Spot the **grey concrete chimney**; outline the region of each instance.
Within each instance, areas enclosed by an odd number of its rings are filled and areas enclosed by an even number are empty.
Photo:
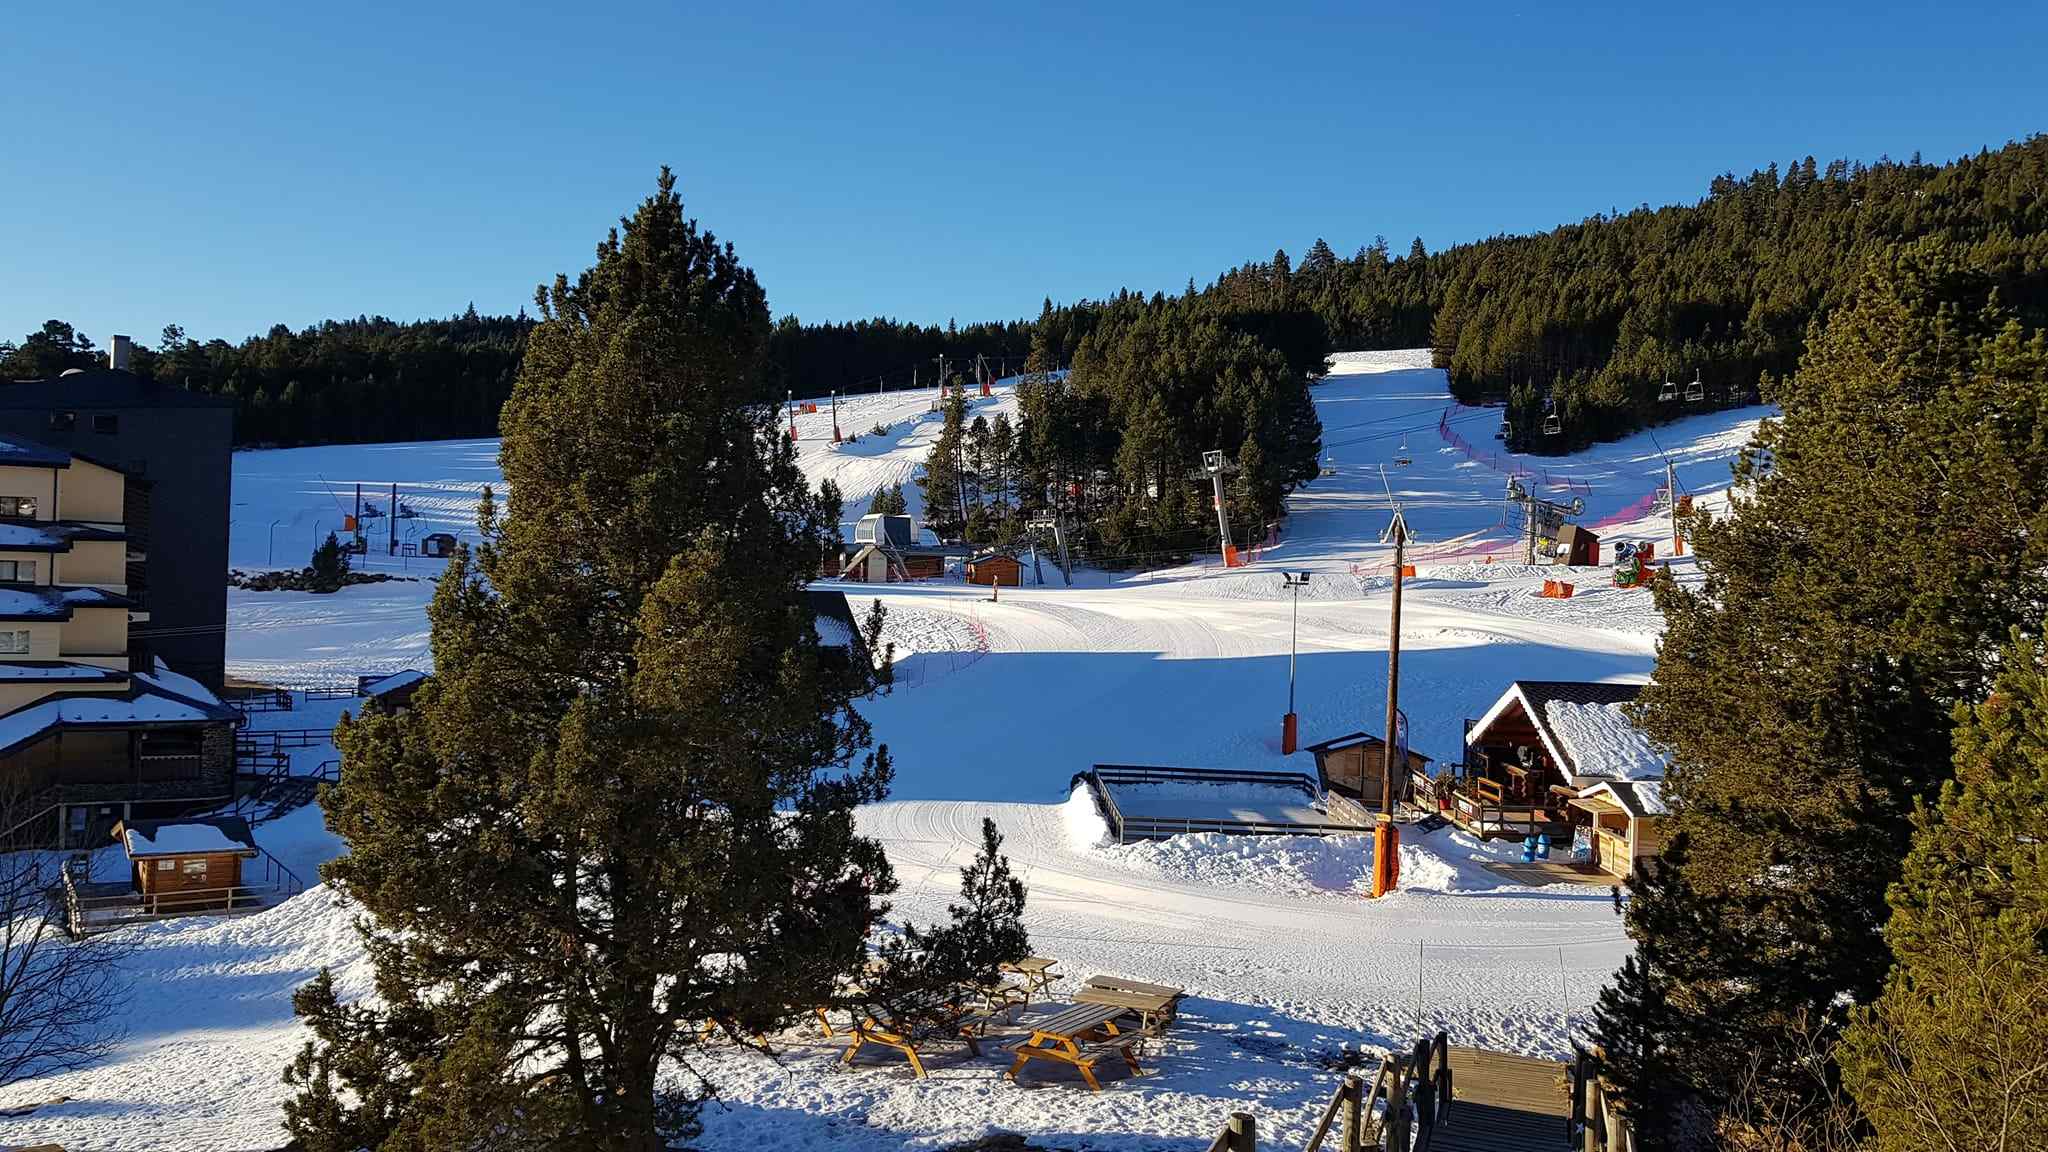
[[[112,335],[109,350],[109,368],[116,370],[126,371],[130,369],[130,358],[132,350],[132,341],[127,335]]]

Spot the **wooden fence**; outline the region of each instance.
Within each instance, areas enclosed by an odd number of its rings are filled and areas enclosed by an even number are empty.
[[[1095,765],[1090,771],[1075,776],[1074,783],[1087,781],[1118,843],[1154,839],[1195,832],[1217,832],[1242,835],[1281,835],[1357,833],[1366,825],[1349,820],[1349,812],[1332,814],[1334,818],[1326,821],[1253,820],[1163,815],[1139,815],[1123,813],[1114,799],[1115,784],[1189,783],[1214,785],[1259,784],[1301,791],[1309,802],[1322,802],[1325,797],[1314,777],[1299,773],[1273,771],[1196,769],[1126,765]]]
[[[1332,1096],[1303,1152],[1320,1152],[1336,1126],[1341,1152],[1363,1152],[1366,1148],[1388,1152],[1429,1152],[1438,1130],[1449,1123],[1454,1088],[1446,1033],[1418,1040],[1413,1049],[1384,1056],[1370,1082],[1355,1074],[1346,1076]],[[1256,1125],[1251,1113],[1234,1112],[1210,1146],[1208,1152],[1256,1152]]]

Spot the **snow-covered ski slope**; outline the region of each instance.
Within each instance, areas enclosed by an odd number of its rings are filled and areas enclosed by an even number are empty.
[[[1440,426],[1488,452],[1497,412],[1456,408],[1423,352],[1348,355],[1315,391],[1335,472],[1293,495],[1285,538],[1242,571],[1195,564],[1136,576],[1079,572],[1074,583],[1003,590],[999,604],[961,583],[844,587],[858,604],[881,598],[903,650],[895,691],[862,707],[897,762],[895,799],[862,812],[863,830],[882,839],[904,887],[896,905],[910,919],[940,917],[990,815],[1028,887],[1032,944],[1076,978],[1099,972],[1186,986],[1192,997],[1153,1073],[1090,1096],[1059,1075],[1000,1081],[1001,1063],[945,1056],[923,1082],[892,1059],[839,1070],[837,1046],[792,1033],[784,1063],[722,1048],[702,1060],[723,1098],[707,1114],[706,1148],[942,1146],[1002,1127],[1075,1148],[1197,1147],[1232,1108],[1250,1107],[1280,1147],[1302,1144],[1346,1050],[1409,1040],[1418,1026],[1448,1028],[1455,1041],[1557,1056],[1585,1032],[1595,994],[1628,949],[1605,889],[1511,887],[1477,866],[1488,850],[1443,832],[1414,838],[1404,848],[1405,891],[1385,902],[1362,900],[1363,841],[1186,837],[1160,844],[1105,848],[1088,807],[1070,803],[1070,777],[1096,762],[1313,770],[1306,757],[1279,754],[1292,615],[1279,570],[1312,572],[1300,604],[1297,703],[1304,743],[1382,724],[1389,596],[1381,462],[1418,538],[1419,573],[1404,595],[1402,696],[1419,752],[1454,757],[1462,728],[1514,678],[1640,679],[1650,672],[1660,623],[1645,593],[1610,589],[1605,570],[1578,571],[1579,596],[1555,601],[1534,594],[1554,569],[1523,568],[1500,521],[1504,474],[1445,442]],[[69,1095],[73,1102],[0,1123],[0,1143],[51,1140],[88,1149],[263,1148],[279,1145],[277,1069],[301,1043],[288,994],[322,964],[336,965],[345,992],[369,988],[343,909],[319,888],[278,909],[231,922],[171,921],[138,932],[126,1048],[106,1064],[0,1091],[0,1106]],[[437,529],[468,531],[460,510],[497,474],[489,442],[300,449],[238,454],[234,562],[261,567],[275,519],[279,564],[303,562],[314,527],[339,522],[335,493],[400,491]],[[233,593],[229,661],[237,671],[311,683],[426,662],[425,581],[358,587],[333,595]],[[1711,500],[1762,410],[1697,416],[1562,460],[1499,461],[1499,467],[1543,470],[1586,500],[1588,521],[1625,513],[1662,478],[1661,442],[1686,489]],[[799,453],[810,476],[838,480],[855,512],[877,486],[910,479],[936,429],[927,392],[844,400],[840,424],[861,442],[832,447],[828,413],[799,417]],[[333,848],[305,811],[276,828],[298,866]],[[1602,534],[1647,539],[1662,533],[1657,520],[1631,516]],[[431,575],[439,563],[409,558],[404,574]],[[1011,404],[1007,385],[976,410]]]

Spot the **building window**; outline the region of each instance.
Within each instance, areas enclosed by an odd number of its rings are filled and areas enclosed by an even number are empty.
[[[33,584],[36,580],[36,561],[0,560],[0,583],[14,583]]]
[[[176,861],[171,859],[161,859],[156,862],[156,867],[158,871],[174,871],[176,867]]]
[[[98,434],[113,434],[118,432],[119,424],[117,414],[109,413],[97,413],[92,416],[92,431]]]
[[[187,875],[205,875],[208,870],[208,863],[205,858],[186,860],[182,862],[182,872]]]
[[[10,630],[0,630],[0,654],[9,655],[28,655],[31,650],[31,632],[25,629],[14,629]]]
[[[50,431],[69,431],[74,427],[76,418],[75,412],[67,411],[53,411],[49,413],[48,422]]]
[[[36,517],[38,509],[37,498],[32,496],[0,496],[0,517],[32,519]]]

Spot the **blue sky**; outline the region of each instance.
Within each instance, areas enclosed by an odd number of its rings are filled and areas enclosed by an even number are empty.
[[[170,321],[205,339],[370,312],[401,318],[516,309],[555,271],[580,271],[604,229],[650,190],[659,164],[675,167],[687,208],[756,267],[775,311],[815,321],[882,314],[926,322],[1032,316],[1042,300],[1180,287],[1283,246],[1297,257],[1319,235],[1346,255],[1382,232],[1399,251],[1418,234],[1433,248],[1494,233],[1539,229],[1613,208],[1698,198],[1712,174],[1807,156],[1946,158],[2048,129],[2048,6],[1583,5],[1409,3],[1296,4],[688,5],[29,5],[11,14],[0,48],[7,130],[0,175],[0,338],[16,338],[51,316],[71,320],[101,343],[117,330],[151,343]]]

